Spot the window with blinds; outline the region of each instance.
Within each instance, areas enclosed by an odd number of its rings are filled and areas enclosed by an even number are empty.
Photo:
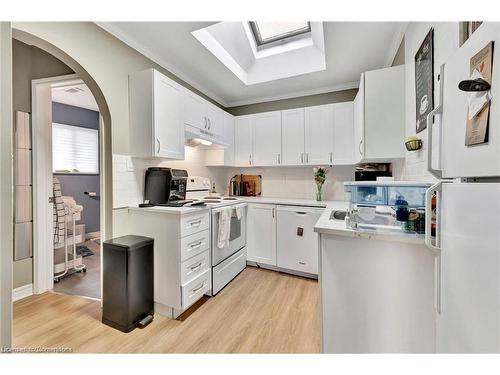
[[[53,123],[52,135],[53,139],[52,149],[53,157],[53,173],[70,173],[95,174],[99,174],[99,165],[98,130],[56,123]]]

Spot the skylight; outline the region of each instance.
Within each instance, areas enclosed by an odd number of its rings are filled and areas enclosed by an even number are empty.
[[[306,21],[302,22],[270,22],[250,21],[249,23],[255,39],[257,46],[262,46],[277,42],[283,43],[290,38],[298,37],[311,32],[311,27],[310,22]]]

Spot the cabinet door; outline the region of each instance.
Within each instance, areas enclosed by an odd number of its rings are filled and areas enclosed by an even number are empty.
[[[405,131],[405,65],[365,72],[364,77],[364,144],[364,158],[370,161],[389,161],[396,158],[401,158],[405,157],[405,149],[404,145]]]
[[[333,164],[340,165],[344,165],[355,164],[354,155],[354,130],[353,113],[354,107],[353,102],[347,102],[343,103],[338,103],[333,105],[334,140],[333,155]]]
[[[184,103],[183,112],[184,123],[200,129],[206,129],[207,125],[206,116],[206,110],[207,102],[202,98],[189,90],[185,89],[184,92]]]
[[[235,163],[235,149],[234,145],[235,141],[235,117],[225,112],[223,114],[224,136],[224,141],[228,146],[224,150],[224,165],[229,166],[233,166]]]
[[[329,164],[333,156],[333,110],[332,105],[323,105],[319,106],[305,108],[305,164]]]
[[[208,132],[212,133],[214,138],[217,139],[222,140],[224,136],[223,113],[221,109],[212,104],[207,102],[206,104],[206,108],[207,128]]]
[[[296,109],[282,111],[282,133],[283,165],[300,165],[304,164],[304,136],[305,132],[304,127],[304,108]]]
[[[353,111],[354,129],[354,139],[353,146],[354,160],[356,163],[361,161],[364,157],[364,75],[362,74],[361,78],[358,92],[353,103],[354,107]]]
[[[184,126],[182,118],[182,106],[183,96],[181,86],[160,73],[155,71],[154,76],[154,104],[153,108],[154,118],[154,156],[176,159],[184,159]]]
[[[264,166],[281,165],[281,111],[274,112],[260,113],[255,115],[254,132],[254,165],[259,166]]]
[[[276,266],[276,206],[264,204],[249,204],[247,214],[247,260],[263,264],[272,265]]]
[[[244,116],[239,116],[235,117],[235,164],[238,166],[249,166],[253,164],[253,133],[254,115],[246,115]]]
[[[278,206],[277,213],[277,266],[287,269],[313,274],[318,274],[318,235],[314,231],[314,225],[318,220],[322,213],[323,209],[307,207],[289,206]]]

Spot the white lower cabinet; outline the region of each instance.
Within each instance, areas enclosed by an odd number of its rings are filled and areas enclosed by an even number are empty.
[[[207,209],[201,209],[192,213],[181,214],[161,209],[129,208],[126,225],[130,234],[143,235],[154,239],[154,294],[155,312],[175,319],[184,311],[211,289],[210,247],[209,214]]]
[[[276,266],[276,261],[277,257],[276,252],[276,206],[269,204],[248,204],[247,219],[247,260],[262,264]]]
[[[273,269],[279,268],[281,270],[313,275],[318,275],[318,238],[313,229],[315,224],[321,215],[324,208],[312,207],[249,203],[247,214],[247,260],[262,265],[266,265]]]
[[[277,267],[317,275],[318,273],[318,236],[313,229],[315,224],[321,215],[323,209],[319,208],[292,206],[278,206],[277,211]]]

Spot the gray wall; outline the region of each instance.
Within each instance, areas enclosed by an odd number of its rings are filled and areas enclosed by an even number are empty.
[[[23,43],[13,39],[12,42],[12,57],[13,63],[12,67],[13,81],[13,110],[18,110],[26,112],[31,112],[31,80],[36,79],[69,74],[74,73],[71,69],[59,60],[47,53],[35,47]],[[32,283],[32,258],[29,258],[13,262],[13,288],[15,288]]]
[[[350,90],[345,90],[320,94],[299,97],[259,103],[226,108],[228,112],[234,115],[243,115],[263,112],[283,110],[297,108],[341,102],[352,101],[356,96],[358,89],[348,89]]]
[[[60,174],[54,174],[60,181],[63,195],[72,196],[78,204],[83,206],[82,217],[81,223],[86,224],[86,233],[100,231],[100,203],[99,199],[92,198],[84,194],[85,191],[93,191],[100,195],[100,175],[82,175]],[[54,102],[52,105],[52,118],[53,122],[99,130],[99,113],[92,110]]]

